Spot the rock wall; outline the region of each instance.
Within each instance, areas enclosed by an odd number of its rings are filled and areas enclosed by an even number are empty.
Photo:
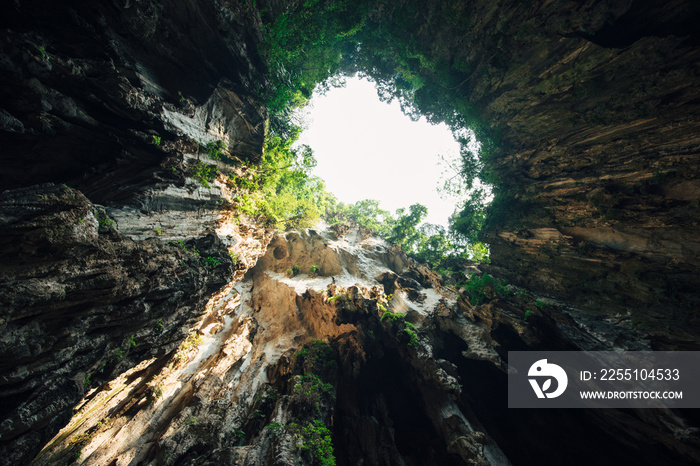
[[[485,237],[491,248],[494,273],[523,286],[604,315],[613,315],[648,333],[657,348],[695,348],[700,323],[697,318],[700,254],[697,226],[700,216],[698,89],[700,54],[696,29],[689,26],[700,14],[697,4],[690,2],[551,2],[527,5],[517,2],[484,3],[482,10],[492,14],[476,14],[466,41],[473,45],[469,55],[451,57],[481,71],[463,86],[493,130],[493,138],[501,148],[486,164],[497,180],[505,201],[494,209],[490,230]],[[479,55],[473,42],[481,43],[490,56]]]
[[[257,160],[261,154],[267,118],[265,109],[252,97],[253,82],[263,82],[256,59],[248,50],[259,28],[245,6],[193,2],[115,2],[49,4],[29,1],[1,5],[0,144],[3,148],[0,182],[0,255],[0,357],[0,464],[27,464],[71,417],[74,406],[92,389],[145,366],[150,371],[178,347],[205,313],[207,300],[233,279],[239,279],[264,251],[271,233],[239,216],[231,201],[236,189],[221,176],[205,186],[195,175],[199,163],[218,166],[221,172],[233,168],[208,157],[200,145],[222,140],[229,160]]]
[[[152,356],[122,375],[91,390],[74,411],[72,419],[44,448],[32,464],[49,465],[74,460],[82,464],[238,464],[255,465],[323,463],[328,451],[334,453],[336,464],[447,464],[462,465],[555,464],[565,459],[568,464],[692,464],[700,459],[700,443],[691,421],[670,410],[589,410],[532,412],[506,409],[506,354],[508,349],[649,349],[613,323],[595,325],[582,314],[555,306],[537,307],[533,296],[523,292],[502,297],[489,288],[485,303],[473,306],[467,296],[439,286],[437,276],[382,241],[353,229],[343,235],[329,229],[275,235],[266,253],[241,281],[228,285],[211,299],[194,333],[172,353]]]

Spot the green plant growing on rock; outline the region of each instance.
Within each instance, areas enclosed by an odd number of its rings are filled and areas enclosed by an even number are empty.
[[[216,269],[220,264],[220,260],[219,259],[212,256],[209,256],[204,259],[207,269],[212,270]]]
[[[507,286],[505,281],[496,279],[485,272],[482,276],[471,275],[459,283],[469,294],[474,304],[481,304],[486,300],[487,294],[486,294],[489,289],[494,290],[499,296],[506,296],[510,294],[510,290]]]
[[[356,310],[357,308],[352,299],[344,290],[339,292],[333,296],[327,299],[327,303],[328,302],[332,304],[336,304],[340,309],[347,310]]]
[[[309,272],[313,275],[317,275],[319,270],[319,268],[317,265],[313,264],[309,267]]]
[[[333,446],[331,432],[321,420],[314,420],[303,425],[300,430],[301,435],[304,441],[301,449],[311,451],[316,464],[323,466],[336,466],[336,460],[333,451]]]
[[[191,334],[190,334],[186,340],[182,343],[181,348],[185,350],[198,346],[203,340],[203,336],[196,332]]]
[[[228,253],[230,257],[234,264],[236,264],[238,261],[237,253],[236,255],[233,251],[229,251]]]
[[[296,359],[311,372],[321,372],[330,367],[335,363],[334,356],[335,352],[329,344],[321,340],[316,339],[312,339],[311,344],[303,348],[298,352],[296,354]]]
[[[44,45],[42,45],[38,47],[38,50],[41,56],[41,59],[46,62],[50,62],[50,57],[46,51],[46,49]]]
[[[540,309],[545,309],[551,306],[552,306],[552,304],[548,302],[540,300],[536,300],[534,304]]]
[[[415,346],[418,342],[418,330],[413,324],[405,320],[405,316],[400,313],[388,312],[384,312],[379,320],[382,322],[389,322],[393,325],[395,324],[398,328],[397,335],[404,334],[408,339],[408,346]]]
[[[190,175],[200,183],[203,187],[208,188],[210,187],[210,183],[218,176],[218,169],[215,165],[203,163],[201,161],[195,166],[190,169]]]
[[[203,148],[205,153],[212,159],[216,160],[220,160],[226,156],[225,151],[225,145],[224,141],[219,140],[217,141],[212,141],[206,144]]]
[[[283,432],[284,428],[284,426],[278,422],[271,422],[267,427],[266,425],[266,429],[271,431],[272,432],[277,435],[278,434]]]
[[[526,310],[523,317],[523,321],[528,322],[528,319],[534,315],[534,312],[531,310]]]
[[[152,135],[152,141],[154,145],[159,146],[161,145],[161,137],[156,135]]]

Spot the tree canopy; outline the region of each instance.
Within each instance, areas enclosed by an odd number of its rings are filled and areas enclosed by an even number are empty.
[[[276,180],[265,187],[268,211],[274,219],[288,222],[305,212],[315,217],[323,210],[330,221],[349,219],[380,234],[419,259],[437,268],[446,266],[451,261],[467,258],[487,260],[487,247],[480,242],[479,233],[486,225],[489,183],[494,181],[484,169],[483,161],[496,147],[488,127],[482,123],[476,106],[460,89],[473,71],[466,63],[449,61],[445,56],[428,49],[414,33],[426,22],[418,2],[331,0],[301,0],[295,9],[277,14],[263,13],[263,40],[259,51],[270,69],[271,81],[264,96],[272,115],[270,153],[294,138],[294,129],[289,123],[292,112],[307,102],[315,89],[340,85],[344,76],[359,74],[374,81],[380,99],[387,102],[398,101],[404,113],[415,120],[424,115],[431,123],[444,122],[450,126],[461,147],[459,158],[452,165],[453,174],[445,184],[445,191],[462,199],[457,206],[447,229],[433,225],[421,225],[428,210],[419,203],[398,211],[395,217],[381,208],[376,200],[365,200],[349,205],[335,202],[320,181],[309,176],[303,165],[295,166],[282,156],[269,167],[290,166],[288,173],[273,176]],[[458,29],[468,23],[467,13],[453,1],[432,5],[433,21],[449,21],[451,26]],[[466,128],[472,129],[480,144],[474,145]],[[493,194],[498,195],[498,186],[493,186]]]

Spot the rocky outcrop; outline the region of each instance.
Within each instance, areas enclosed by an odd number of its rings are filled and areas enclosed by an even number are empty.
[[[197,317],[199,308],[209,295],[230,281],[233,263],[215,234],[178,245],[165,243],[154,238],[136,242],[117,234],[104,209],[92,204],[78,191],[53,184],[4,192],[0,197],[2,252],[0,271],[2,318],[0,382],[3,410],[2,422],[3,462],[18,464],[29,462],[37,445],[45,442],[69,419],[71,409],[86,392],[145,359],[169,353],[177,346]]]
[[[487,162],[504,200],[492,210],[493,220],[486,238],[490,246],[495,273],[521,285],[603,315],[627,316],[629,325],[645,330],[658,348],[693,348],[700,324],[695,314],[700,261],[697,231],[700,213],[696,194],[700,188],[698,158],[698,66],[700,55],[697,32],[688,26],[700,13],[696,4],[681,2],[590,2],[573,7],[560,1],[537,7],[499,5],[492,16],[474,15],[473,36],[493,39],[491,60],[481,63],[483,74],[464,84],[465,91],[483,111],[483,117],[494,131],[492,136],[500,148]]]
[[[700,458],[700,440],[689,419],[670,411],[579,410],[574,413],[552,410],[533,416],[527,411],[506,409],[506,351],[514,349],[648,349],[648,345],[612,323],[597,324],[571,309],[535,305],[535,297],[524,292],[502,296],[492,289],[484,290],[486,301],[472,306],[469,295],[422,285],[413,277],[430,272],[412,262],[403,270],[391,271],[392,247],[375,238],[363,238],[356,230],[339,239],[329,231],[316,230],[275,236],[266,253],[241,281],[227,286],[207,303],[206,311],[187,340],[169,354],[157,353],[113,380],[91,390],[68,423],[39,453],[33,464],[57,464],[73,458],[83,464],[249,464],[318,464],[334,455],[338,465],[367,464],[554,464],[573,449],[578,453],[572,464],[590,464],[603,452],[636,464],[691,464]],[[340,267],[341,273],[329,277],[301,267],[295,275],[281,272],[290,262],[320,255]],[[393,296],[386,295],[378,279],[394,275]],[[542,437],[550,439],[546,445],[537,440]],[[600,449],[585,448],[592,442]],[[279,254],[281,247],[291,254]]]
[[[0,51],[2,58],[0,140],[3,147],[0,204],[0,302],[0,356],[0,448],[1,464],[28,464],[43,445],[71,418],[73,408],[89,390],[141,371],[151,372],[182,343],[191,327],[205,316],[207,300],[233,279],[239,279],[264,251],[271,235],[263,227],[249,225],[231,202],[235,189],[223,176],[207,182],[196,172],[202,163],[229,172],[241,160],[257,160],[262,152],[267,113],[247,89],[260,79],[258,59],[248,51],[258,28],[246,7],[195,2],[100,2],[87,6],[69,2],[58,7],[31,1],[2,5]],[[209,157],[201,146],[221,140],[225,157]]]

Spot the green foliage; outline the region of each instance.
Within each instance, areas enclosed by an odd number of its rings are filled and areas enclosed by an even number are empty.
[[[90,388],[92,384],[91,378],[91,374],[87,374],[87,375],[84,382],[84,390],[87,392]]]
[[[365,199],[352,204],[348,204],[340,203],[330,206],[327,211],[326,218],[331,223],[347,222],[354,223],[361,227],[369,229],[380,236],[389,237],[394,220],[390,213],[380,208],[378,201],[370,199]]]
[[[218,175],[218,169],[215,165],[203,163],[204,162],[199,161],[196,166],[192,167],[190,171],[190,175],[198,181],[203,187],[209,188],[211,183]]]
[[[209,256],[204,259],[207,269],[212,270],[217,268],[220,264],[220,260],[218,258],[211,256]]]
[[[475,243],[479,241],[478,234],[482,229],[486,220],[486,199],[487,195],[485,189],[476,189],[470,192],[469,196],[464,202],[460,210],[454,214],[450,219],[450,230],[456,234],[461,236],[470,242]]]
[[[415,2],[393,4],[344,0],[310,0],[299,2],[295,8],[278,15],[263,14],[263,41],[260,51],[273,79],[265,97],[272,114],[272,135],[284,139],[295,136],[297,128],[289,124],[291,111],[307,102],[314,88],[320,84],[322,90],[341,83],[343,77],[359,73],[375,82],[380,99],[389,102],[397,100],[405,114],[415,119],[424,116],[432,123],[444,122],[450,126],[460,146],[459,158],[451,163],[452,173],[445,186],[445,191],[464,200],[451,219],[449,230],[428,234],[418,226],[425,214],[418,205],[397,213],[397,220],[379,207],[377,201],[366,200],[350,205],[334,203],[330,196],[324,196],[327,202],[320,210],[331,224],[349,220],[399,244],[410,254],[447,274],[461,269],[464,260],[488,261],[488,247],[479,241],[479,232],[486,228],[487,203],[492,199],[488,184],[498,182],[492,171],[486,169],[487,161],[499,153],[498,137],[483,120],[470,94],[470,80],[478,69],[483,74],[493,64],[505,57],[447,59],[448,54],[435,53],[435,45],[425,38],[425,31],[438,23],[456,37],[467,35],[472,21],[469,10],[457,2],[434,2],[420,9]],[[285,213],[296,209],[283,209],[292,202],[283,190],[278,189],[272,202],[269,189],[264,197],[271,220],[281,228],[291,226]],[[509,209],[490,209],[495,218]],[[497,200],[504,197],[501,192],[494,191]]]
[[[539,300],[536,300],[535,303],[536,306],[541,309],[544,309],[552,305],[551,304],[551,303]]]
[[[203,148],[206,154],[212,159],[216,160],[220,160],[224,157],[226,157],[225,146],[224,141],[219,140],[217,141],[212,141],[206,144]]]
[[[484,302],[487,296],[486,294],[487,290],[491,289],[501,296],[506,296],[511,293],[505,281],[494,278],[485,272],[482,276],[472,275],[468,277],[463,281],[460,284],[470,295],[474,304],[480,304]]]
[[[297,359],[304,363],[308,363],[307,366],[313,371],[321,371],[333,365],[335,352],[329,344],[321,340],[313,339],[312,338],[310,346],[304,348],[297,353]]]
[[[335,387],[331,384],[323,382],[318,376],[312,373],[308,373],[303,376],[293,389],[294,392],[302,392],[309,394],[314,391],[318,391],[318,392],[332,395],[334,393]]]
[[[125,353],[123,349],[119,348],[113,350],[111,354],[112,354],[110,358],[110,362],[115,362],[119,361],[124,358]]]
[[[318,274],[319,268],[317,265],[313,264],[309,267],[309,272],[314,275]]]
[[[160,228],[155,228],[154,230],[157,236],[160,236],[162,233],[162,229]]]
[[[390,241],[400,245],[407,252],[413,253],[417,252],[420,243],[425,239],[421,232],[417,228],[428,213],[427,208],[420,204],[415,204],[410,206],[407,213],[404,208],[398,209],[396,213],[398,217],[394,223],[389,240]]]
[[[236,264],[238,260],[237,254],[236,254],[232,251],[228,251],[229,255],[234,264]]]
[[[309,175],[316,162],[313,153],[308,146],[292,147],[300,133],[300,128],[294,127],[287,136],[269,135],[265,143],[263,156],[258,167],[249,167],[248,174],[231,178],[243,192],[234,200],[245,214],[262,217],[280,230],[292,228],[305,228],[313,226],[330,204],[335,202],[333,196],[327,192],[323,180]]]
[[[531,310],[526,310],[526,312],[524,314],[523,320],[526,322],[529,320],[527,319],[534,315],[534,312]]]
[[[284,428],[283,425],[278,422],[272,422],[265,428],[276,434],[278,434],[282,432]]]
[[[333,446],[331,432],[320,419],[307,423],[301,427],[301,434],[304,440],[302,449],[311,451],[314,459],[314,463],[321,466],[335,466],[336,460],[333,451]]]
[[[295,276],[299,274],[301,270],[301,268],[299,265],[295,265],[291,268],[293,276]]]
[[[187,339],[181,344],[180,349],[184,350],[188,350],[199,345],[203,340],[203,336],[196,332],[189,335]]]
[[[272,111],[271,128],[278,134],[285,134],[286,122],[292,110],[305,104],[310,97],[317,83],[323,82],[336,73],[345,48],[352,48],[355,44],[353,37],[363,23],[367,2],[348,0],[306,0],[298,3],[295,9],[273,18],[264,16],[263,35],[261,54],[268,66],[271,83],[265,97],[268,108]]]
[[[187,100],[184,96],[181,91],[178,91],[178,101],[181,106],[186,106],[188,101]]]
[[[416,345],[418,342],[417,328],[411,323],[405,320],[405,316],[400,313],[384,312],[381,317],[381,322],[389,322],[393,324],[397,324],[399,328],[396,335],[403,333],[408,337],[408,346]]]
[[[336,295],[330,297],[327,301],[330,303],[334,303],[344,295],[340,294],[336,294]]]
[[[50,62],[50,57],[46,51],[45,45],[44,47],[43,45],[38,47],[38,50],[41,56],[41,59],[46,62]]]
[[[193,425],[197,423],[197,419],[195,418],[187,418],[183,423],[183,425],[187,426],[189,425]]]
[[[154,145],[159,146],[160,146],[161,142],[161,138],[160,136],[152,135],[152,141]]]

